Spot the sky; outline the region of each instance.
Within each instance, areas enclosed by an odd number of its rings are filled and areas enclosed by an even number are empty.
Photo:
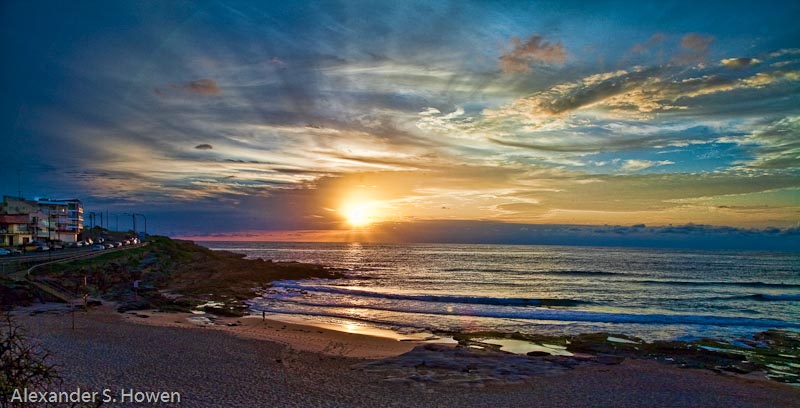
[[[89,211],[146,213],[151,232],[195,238],[309,240],[391,239],[524,241],[527,233],[557,226],[566,234],[572,226],[645,226],[653,231],[671,231],[672,226],[699,225],[721,234],[756,229],[796,234],[800,219],[800,24],[799,2],[641,2],[327,1],[315,2],[181,1],[0,2],[0,193],[30,197],[79,197]],[[489,228],[507,232],[479,239],[476,232]]]

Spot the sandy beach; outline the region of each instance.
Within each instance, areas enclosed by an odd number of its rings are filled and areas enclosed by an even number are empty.
[[[693,369],[683,369],[650,361],[628,359],[617,365],[588,363],[565,369],[544,359],[457,350],[452,346],[427,346],[444,358],[414,342],[350,333],[259,318],[228,318],[218,320],[214,326],[202,326],[189,322],[190,314],[143,312],[120,314],[106,306],[76,314],[74,331],[69,313],[53,312],[33,315],[24,309],[14,313],[33,339],[51,352],[64,377],[63,389],[163,391],[180,392],[182,406],[196,407],[313,406],[453,406],[630,407],[653,406],[686,407],[800,407],[800,389],[752,374],[746,377]],[[475,362],[462,373],[448,372],[449,350]],[[503,373],[510,381],[485,381],[487,372]],[[107,406],[138,406],[137,404],[111,404]]]

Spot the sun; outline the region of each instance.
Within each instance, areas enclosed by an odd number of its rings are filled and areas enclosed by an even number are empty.
[[[367,203],[361,203],[357,204],[352,204],[345,207],[343,212],[348,223],[353,227],[363,227],[368,225],[373,221],[374,213],[372,206]]]

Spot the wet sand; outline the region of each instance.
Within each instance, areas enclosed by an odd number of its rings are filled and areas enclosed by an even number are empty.
[[[145,311],[119,315],[126,322],[151,326],[183,328],[187,330],[224,332],[244,339],[264,340],[290,347],[294,350],[326,354],[324,355],[368,359],[379,359],[398,355],[410,351],[419,343],[411,341],[398,341],[398,337],[384,337],[344,332],[321,327],[305,325],[253,316],[237,318],[217,317],[212,325],[191,322],[193,319],[202,320],[202,316],[185,313],[164,313]]]
[[[91,390],[130,388],[143,391],[178,391],[181,395],[181,407],[214,407],[403,406],[484,407],[488,406],[571,407],[615,406],[620,407],[800,407],[800,389],[754,376],[745,377],[714,373],[707,370],[682,369],[650,361],[628,360],[619,365],[582,364],[568,370],[544,362],[534,370],[537,374],[513,381],[472,381],[455,383],[435,380],[445,370],[432,364],[403,367],[405,363],[416,361],[404,356],[428,352],[420,349],[408,354],[418,343],[342,332],[257,318],[230,318],[219,321],[217,326],[199,326],[187,321],[188,314],[139,313],[121,315],[105,307],[86,313],[76,312],[76,328],[72,331],[70,314],[48,313],[31,316],[23,310],[15,313],[31,337],[52,353],[65,379],[64,391],[78,387]],[[377,370],[371,366],[378,358],[398,358],[393,371]],[[494,371],[515,370],[516,362],[492,355],[505,362]],[[467,357],[486,362],[487,357],[475,352]],[[430,381],[408,381],[412,376],[430,376]],[[468,377],[479,370],[466,369],[464,373],[448,373]]]

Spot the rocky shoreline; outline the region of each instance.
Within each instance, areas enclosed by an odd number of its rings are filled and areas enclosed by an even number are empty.
[[[769,330],[755,335],[754,339],[727,340],[717,339],[702,339],[694,341],[656,341],[648,342],[638,338],[622,334],[602,333],[589,333],[572,336],[536,336],[490,332],[453,334],[461,346],[482,349],[517,352],[513,347],[522,348],[523,354],[530,356],[540,356],[563,365],[570,366],[584,362],[594,362],[604,364],[618,364],[627,359],[650,360],[683,368],[693,368],[706,369],[719,373],[743,374],[762,373],[769,379],[789,384],[800,385],[800,333],[782,330]],[[534,351],[524,352],[526,346]]]
[[[245,259],[244,255],[223,251],[214,251],[187,241],[151,236],[146,247],[105,255],[94,259],[58,264],[38,270],[33,278],[54,285],[78,299],[85,294],[94,299],[115,302],[121,311],[154,309],[186,312],[197,309],[227,316],[243,316],[247,310],[245,301],[254,297],[255,290],[264,290],[275,280],[320,278],[333,279],[344,276],[342,271],[317,265],[256,259]],[[46,296],[25,282],[1,281],[0,286],[0,305],[6,308],[31,305]]]

